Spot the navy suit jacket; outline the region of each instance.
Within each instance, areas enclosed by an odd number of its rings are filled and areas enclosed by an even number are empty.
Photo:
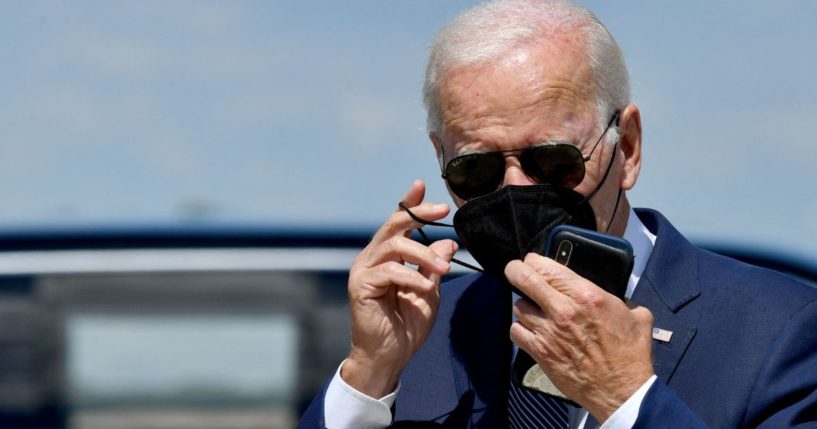
[[[754,428],[817,427],[817,290],[778,273],[744,264],[694,247],[658,212],[638,209],[639,219],[658,237],[655,246],[631,300],[652,310],[656,327],[673,332],[670,342],[653,341],[653,365],[658,379],[650,389],[641,406],[635,428]],[[470,275],[442,284],[438,318],[426,344],[420,349],[401,376],[401,387],[394,406],[395,427],[507,428],[506,410],[511,350],[508,334],[510,319],[510,293],[487,275]],[[323,427],[323,391],[304,414],[300,427]]]

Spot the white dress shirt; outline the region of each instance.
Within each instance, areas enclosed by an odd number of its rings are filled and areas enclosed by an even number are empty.
[[[394,392],[380,399],[371,398],[348,385],[340,376],[341,364],[327,389],[324,400],[324,418],[327,429],[343,429],[350,428],[379,429],[388,426],[392,422],[391,407],[401,386],[398,385]],[[629,279],[625,297],[630,299],[643,272],[657,237],[649,231],[638,218],[631,208],[629,215],[624,237],[632,245],[634,253],[634,267]],[[646,382],[617,410],[598,429],[630,429],[635,422],[641,404],[647,392],[656,379],[655,374]],[[589,413],[581,408],[574,416],[572,427],[583,429]],[[514,344],[514,354],[517,349]]]

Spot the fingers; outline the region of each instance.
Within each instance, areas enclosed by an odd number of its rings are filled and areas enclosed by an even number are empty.
[[[400,201],[401,205],[405,207],[413,213],[416,217],[431,221],[435,221],[447,216],[451,208],[446,204],[437,204],[423,203],[423,199],[425,194],[425,186],[423,181],[416,179]],[[376,233],[372,240],[376,243],[387,239],[394,235],[398,234],[408,236],[411,230],[419,228],[423,226],[423,224],[412,219],[408,212],[399,206],[395,211]]]
[[[427,288],[438,283],[441,277],[450,271],[450,260],[458,248],[452,240],[442,240],[426,246],[409,238],[411,230],[423,226],[411,218],[405,210],[400,209],[393,213],[375,235],[370,243],[359,255],[350,272],[350,291],[356,289],[355,285],[368,285],[374,287],[390,285]],[[425,187],[422,181],[416,180],[403,197],[402,203],[420,218],[436,220],[448,215],[449,209],[447,204],[422,203]],[[404,263],[417,265],[420,271],[402,266]],[[410,273],[410,278],[400,278]]]
[[[405,210],[400,209],[392,214],[375,235],[370,243],[359,255],[350,271],[350,293],[389,285],[402,286],[418,291],[426,290],[438,284],[441,277],[450,271],[450,260],[458,248],[452,240],[442,240],[426,246],[409,238],[410,231],[423,225],[411,219]],[[436,220],[448,214],[449,208],[446,204],[422,203],[425,187],[422,181],[416,180],[403,197],[403,204],[419,217],[431,220]],[[419,266],[419,271],[403,266],[404,262]],[[357,289],[362,286],[369,286],[369,288]]]
[[[434,252],[441,258],[446,261],[450,261],[454,256],[458,248],[457,243],[452,240],[448,239],[444,239],[435,242],[428,246],[430,250]]]
[[[413,219],[411,215],[405,210],[400,209],[391,215],[381,229],[388,235],[405,232],[422,227],[424,224]],[[412,206],[404,204],[412,213],[416,217],[422,220],[435,221],[447,216],[451,208],[447,204],[441,203],[437,204],[429,203],[422,203],[418,205]]]
[[[517,321],[511,325],[510,332],[510,337],[513,342],[522,349],[531,354],[533,347],[533,345],[536,341],[536,337],[535,333]]]
[[[450,268],[449,261],[457,249],[457,245],[451,240],[440,240],[427,247],[404,237],[396,237],[390,241],[390,246],[381,246],[381,250],[386,248],[380,258],[397,257],[399,261],[382,262],[373,259],[369,275],[363,277],[365,283],[375,287],[386,287],[391,285],[404,286],[418,293],[428,292],[433,290],[439,283],[442,276],[449,272]],[[402,260],[419,266],[419,272],[403,265]]]
[[[548,313],[552,313],[566,302],[566,297],[552,287],[539,272],[526,263],[519,260],[514,260],[507,264],[504,273],[509,282],[515,286]]]
[[[560,310],[560,312],[552,316],[544,312],[540,307],[526,299],[520,299],[513,305],[513,313],[517,320],[517,323],[533,334],[538,333],[549,337],[559,330],[565,329],[569,329],[569,323],[575,316],[575,311],[572,310],[573,307],[567,307]]]
[[[605,291],[586,279],[580,276],[567,267],[553,260],[534,253],[528,253],[523,261],[513,261],[506,266],[505,274],[509,281],[516,286],[544,309],[552,311],[552,307],[567,299],[576,303],[593,307],[601,305],[607,299]]]
[[[513,314],[520,323],[527,327],[531,328],[539,322],[542,318],[546,317],[541,308],[527,300],[523,298],[516,301],[513,306]]]
[[[447,262],[448,262],[448,267],[445,272],[435,272],[430,270],[424,265],[420,264],[419,272],[424,276],[435,282],[439,282],[442,275],[447,274],[450,269],[450,261],[458,249],[457,244],[452,240],[439,240],[428,246],[428,249],[435,253],[437,257]]]
[[[567,290],[572,286],[580,285],[586,281],[566,266],[559,263],[550,258],[545,257],[535,253],[529,253],[525,256],[524,263],[532,268],[540,275],[554,288],[563,292]]]
[[[366,265],[370,267],[388,261],[395,261],[400,263],[407,262],[421,267],[431,273],[442,275],[447,273],[451,267],[449,263],[450,257],[446,259],[429,247],[401,235],[397,235],[381,243],[373,248],[370,253]]]
[[[396,262],[388,262],[376,266],[369,269],[364,277],[363,283],[373,289],[380,289],[384,295],[390,286],[394,285],[399,286],[420,292],[426,292],[433,289],[436,283],[422,275],[417,271]]]
[[[423,181],[418,179],[413,182],[409,189],[404,195],[400,201],[405,205],[410,208],[419,205],[423,201],[425,193],[425,186]]]

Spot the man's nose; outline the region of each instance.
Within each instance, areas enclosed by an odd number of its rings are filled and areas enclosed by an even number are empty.
[[[536,184],[524,171],[518,163],[514,163],[506,166],[504,178],[501,187],[512,185],[524,186]]]

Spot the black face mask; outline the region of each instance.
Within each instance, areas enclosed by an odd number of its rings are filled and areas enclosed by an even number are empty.
[[[604,175],[597,187],[586,197],[573,190],[548,184],[521,186],[507,186],[493,193],[470,200],[461,207],[454,216],[454,225],[423,220],[417,217],[400,202],[400,207],[406,210],[414,220],[427,225],[453,227],[465,247],[480,264],[484,270],[455,259],[451,261],[505,281],[504,268],[511,260],[524,259],[525,255],[532,252],[544,255],[549,232],[558,225],[568,224],[596,231],[595,213],[589,203],[590,198],[603,186],[612,166],[615,155],[615,149]],[[620,188],[610,222],[615,216],[622,192]],[[420,235],[430,244],[428,237],[419,229]]]
[[[532,252],[544,255],[549,231],[559,225],[568,224],[592,230],[596,229],[595,215],[587,199],[573,190],[545,185],[507,186],[498,191],[470,201],[461,207],[454,216],[454,226],[457,234],[463,244],[488,274],[504,280],[504,269],[507,263],[515,259],[523,259],[525,255]]]

